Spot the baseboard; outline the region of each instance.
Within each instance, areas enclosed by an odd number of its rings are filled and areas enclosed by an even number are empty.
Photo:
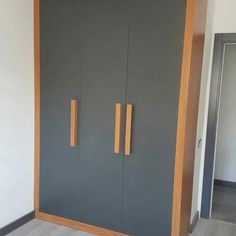
[[[197,211],[194,216],[192,221],[190,225],[190,233],[192,233],[193,232],[196,225],[199,219],[199,211]]]
[[[99,227],[92,225],[87,224],[72,220],[56,216],[41,212],[37,211],[36,210],[35,217],[38,219],[44,221],[46,221],[57,224],[72,228],[80,230],[85,232],[90,233],[97,235],[110,236],[127,236],[127,235],[117,232]]]
[[[219,186],[225,187],[232,188],[236,189],[236,183],[234,182],[221,180],[215,179],[214,181],[214,185]]]
[[[0,229],[0,236],[4,236],[9,233],[21,226],[33,219],[35,218],[35,212],[33,211],[29,213],[9,224],[5,226]]]

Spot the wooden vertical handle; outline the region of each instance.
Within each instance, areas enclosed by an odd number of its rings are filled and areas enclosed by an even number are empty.
[[[126,120],[125,137],[125,155],[131,155],[131,146],[132,130],[132,115],[133,105],[129,104],[127,104],[126,111]]]
[[[122,107],[121,103],[116,103],[115,106],[115,127],[114,144],[114,153],[120,153],[121,149],[120,145],[122,144],[120,144],[121,134],[121,129],[122,113]]]
[[[77,146],[78,138],[78,100],[71,100],[70,107],[71,110],[69,111],[71,112],[70,117],[70,147],[75,147]]]

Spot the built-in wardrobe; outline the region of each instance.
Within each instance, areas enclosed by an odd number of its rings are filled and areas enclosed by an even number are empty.
[[[185,27],[186,8],[190,1],[181,0],[39,0],[38,5],[39,52],[38,71],[40,80],[38,91],[38,133],[39,172],[38,179],[38,211],[48,216],[54,216],[78,224],[91,226],[90,233],[102,228],[105,235],[115,235],[119,233],[136,236],[170,236],[171,232],[178,116]]]

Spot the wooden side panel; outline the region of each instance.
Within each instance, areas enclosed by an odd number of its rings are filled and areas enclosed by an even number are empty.
[[[177,131],[176,156],[174,186],[173,200],[172,219],[172,236],[188,236],[189,231],[191,208],[193,180],[194,162],[197,124],[199,100],[201,74],[203,55],[205,32],[207,5],[207,0],[188,0],[187,3],[186,15],[185,32],[182,67],[179,101],[178,122]]]
[[[40,146],[40,46],[39,41],[40,37],[39,32],[39,0],[34,0],[34,72],[35,94],[35,112],[34,110],[35,117],[35,121],[34,119],[35,125],[35,135],[34,148],[35,146],[34,153],[35,157],[34,170],[35,175],[34,182],[34,207],[37,212],[39,208],[39,168]]]
[[[125,236],[127,235],[123,234],[113,231],[90,225],[67,219],[44,213],[38,212],[36,212],[36,218],[40,220],[47,221],[57,224],[80,230],[86,232],[98,235],[107,236]]]

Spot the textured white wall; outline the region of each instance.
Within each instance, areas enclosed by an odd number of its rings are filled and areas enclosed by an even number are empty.
[[[200,149],[196,149],[194,176],[193,194],[192,209],[191,220],[196,212],[196,211],[200,211],[201,205],[202,188],[203,174],[204,163],[205,147],[206,135],[207,121],[210,89],[211,75],[212,62],[214,41],[214,33],[236,33],[236,16],[235,12],[236,8],[236,0],[208,0],[209,2],[208,12],[207,29],[205,42],[204,57],[202,77],[199,110],[197,138],[198,139],[202,138],[202,144]]]
[[[215,0],[216,2],[215,13],[214,32],[217,33],[235,33],[236,31],[236,13],[235,15],[236,9],[236,1],[234,0]]]
[[[0,0],[0,94],[0,228],[13,221],[32,211],[33,207],[34,153],[34,89],[34,76],[33,71],[34,67],[33,48],[33,0]]]
[[[225,49],[225,53],[223,70],[222,83],[220,103],[219,116],[218,124],[217,143],[216,147],[215,168],[215,179],[236,182],[236,121],[236,105],[235,107],[236,95],[235,91],[236,85],[236,79],[235,81],[236,73],[236,67],[235,63],[236,59],[236,44],[231,45],[226,45]]]

